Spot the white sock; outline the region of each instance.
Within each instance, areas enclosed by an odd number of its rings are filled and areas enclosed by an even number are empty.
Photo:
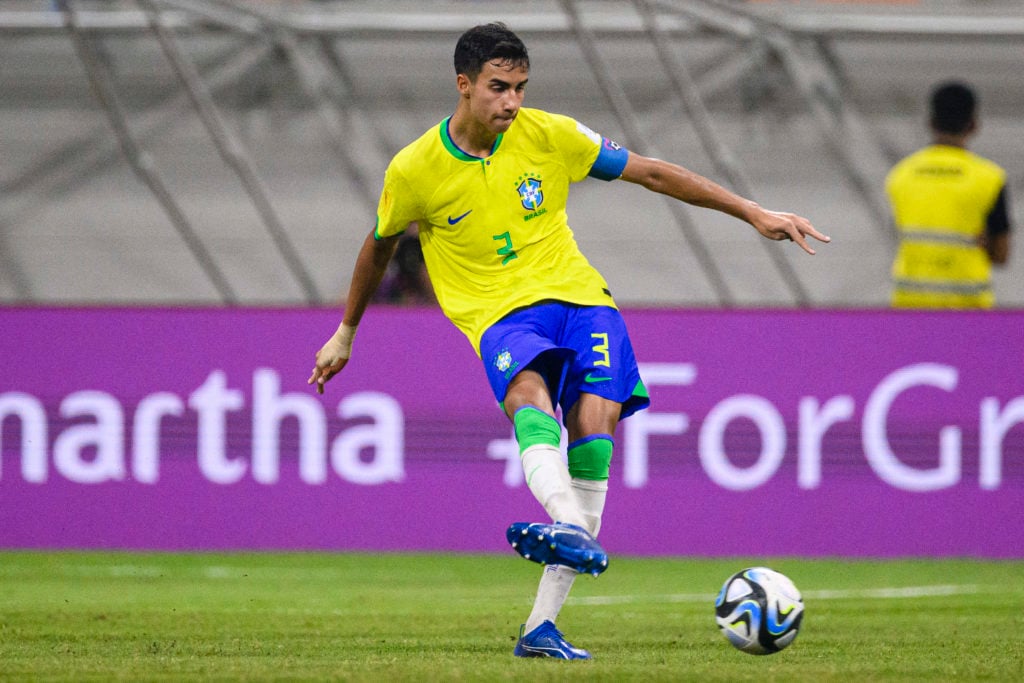
[[[549,565],[544,568],[531,614],[527,620],[524,631],[528,633],[548,619],[554,623],[569,594],[577,575],[576,571],[568,567],[557,565]],[[571,478],[571,486],[585,521],[584,527],[595,537],[600,529],[602,516],[608,489],[607,481],[595,481]]]
[[[546,565],[544,569],[538,588],[532,612],[526,622],[524,632],[528,633],[546,620],[555,623],[561,608],[567,598],[577,574],[576,570],[560,565]]]
[[[580,509],[576,494],[572,486],[567,466],[559,449],[554,446],[541,444],[529,447],[521,453],[521,460],[528,487],[550,516],[552,520],[586,527],[586,520]]]
[[[599,481],[571,478],[571,486],[575,494],[578,506],[586,522],[583,526],[596,538],[600,530],[602,517],[608,490],[608,480]]]

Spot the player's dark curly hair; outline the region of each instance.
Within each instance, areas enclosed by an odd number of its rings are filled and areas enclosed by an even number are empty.
[[[955,82],[950,82],[938,85],[933,91],[931,98],[931,124],[934,129],[939,132],[957,135],[965,133],[969,130],[974,121],[977,99],[972,89],[963,83]]]
[[[481,72],[484,64],[493,60],[501,60],[503,64],[529,69],[529,58],[527,50],[521,39],[504,24],[498,22],[473,27],[462,34],[456,45],[454,55],[454,65],[456,74],[463,74],[474,80]]]

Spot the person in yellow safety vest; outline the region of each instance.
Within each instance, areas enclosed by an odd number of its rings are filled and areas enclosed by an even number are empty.
[[[991,265],[1004,265],[1008,259],[1010,226],[1005,171],[993,162],[967,150],[967,140],[977,132],[976,97],[971,88],[961,83],[950,82],[937,86],[931,95],[931,116],[932,144],[899,161],[887,175],[886,188],[899,236],[899,245],[892,269],[894,284],[892,305],[901,308],[991,308],[995,302],[991,280]]]

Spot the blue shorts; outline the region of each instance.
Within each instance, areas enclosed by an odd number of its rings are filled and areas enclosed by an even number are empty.
[[[581,306],[557,302],[545,302],[513,312],[489,327],[481,337],[480,352],[492,390],[499,403],[504,400],[510,380],[519,372],[528,368],[538,372],[546,379],[553,404],[561,406],[564,418],[582,393],[595,394],[622,404],[620,420],[650,405],[647,391],[640,377],[635,357],[622,316],[615,308],[600,306]]]

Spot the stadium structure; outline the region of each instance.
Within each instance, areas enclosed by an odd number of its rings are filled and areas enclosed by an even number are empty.
[[[815,257],[759,239],[732,219],[674,204],[623,183],[584,182],[572,200],[569,218],[584,251],[608,279],[620,304],[637,306],[881,308],[889,301],[889,268],[895,241],[882,188],[885,171],[896,159],[926,142],[926,93],[938,81],[955,78],[973,82],[981,97],[982,128],[973,148],[1008,168],[1012,215],[1020,226],[1024,193],[1024,123],[1020,110],[1024,6],[1016,0],[863,2],[683,0],[374,1],[364,0],[10,0],[0,5],[0,296],[2,304],[332,305],[342,297],[361,238],[372,226],[384,168],[394,151],[452,111],[455,95],[450,52],[461,30],[478,23],[501,19],[525,38],[533,65],[526,105],[566,113],[638,152],[674,160],[768,206],[804,214],[835,240]],[[1019,253],[994,281],[1000,307],[1024,307]]]

